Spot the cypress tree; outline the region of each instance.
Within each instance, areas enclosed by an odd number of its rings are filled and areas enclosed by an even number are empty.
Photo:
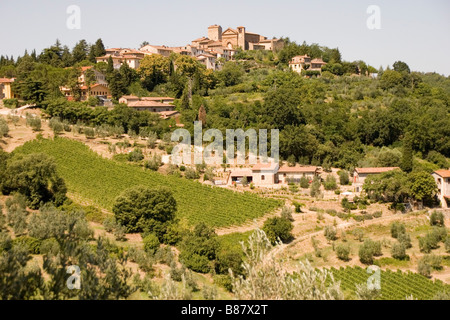
[[[406,172],[411,172],[413,168],[413,157],[412,142],[411,137],[407,134],[403,142],[403,151],[401,163],[401,169]]]

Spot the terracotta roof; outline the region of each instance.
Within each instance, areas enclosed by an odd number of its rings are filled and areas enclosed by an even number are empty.
[[[201,56],[208,57],[216,57],[214,55],[206,53],[205,53],[198,55],[197,58]]]
[[[94,67],[92,66],[83,66],[85,67],[81,67],[81,71],[85,71],[90,69]]]
[[[123,96],[119,99],[124,99],[131,100],[131,99],[135,100],[139,100],[139,97],[131,95],[125,95]]]
[[[325,62],[321,59],[317,58],[312,60],[311,59],[311,64],[326,64],[326,62]]]
[[[232,177],[242,177],[246,176],[249,177],[253,175],[252,170],[250,169],[241,169],[237,170],[233,170],[230,175]]]
[[[10,83],[14,82],[14,79],[2,78],[0,78],[0,83]]]
[[[278,163],[272,163],[268,162],[270,163],[259,163],[255,164],[252,168],[252,171],[269,170],[275,170],[278,165]]]
[[[109,57],[112,57],[113,61],[114,59],[118,60],[123,59],[121,60],[132,59],[137,59],[142,60],[142,57],[134,56],[135,55],[126,56],[126,57],[122,55],[104,55],[106,56],[96,57],[96,59],[109,59]]]
[[[437,170],[433,172],[444,178],[450,178],[450,170],[446,170],[442,169],[441,170]]]
[[[127,105],[130,107],[145,107],[164,108],[174,108],[174,106],[166,103],[163,103],[155,101],[135,101],[137,102],[132,102]]]
[[[202,37],[194,40],[191,41],[194,42],[200,42],[208,40],[209,42],[210,39],[206,37]]]
[[[285,165],[281,167],[278,172],[283,173],[289,173],[298,172],[302,173],[307,172],[316,172],[318,169],[318,167],[314,166],[298,166],[290,167],[286,165]]]
[[[103,87],[107,88],[107,86],[103,84],[101,84],[97,83],[93,85],[92,84],[91,89],[99,86],[103,86]]]
[[[397,169],[399,169],[399,167],[370,167],[368,168],[355,168],[355,170],[357,173],[370,174],[374,174],[386,172],[391,171]]]
[[[174,98],[170,97],[142,97],[141,100],[146,101],[154,101],[169,100],[173,100],[171,101],[175,100]]]

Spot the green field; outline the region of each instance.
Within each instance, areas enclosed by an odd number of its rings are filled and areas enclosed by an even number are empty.
[[[419,274],[411,272],[403,272],[399,270],[396,272],[389,270],[381,271],[380,281],[381,289],[381,296],[377,299],[382,300],[403,300],[412,295],[414,299],[425,300],[431,300],[439,292],[450,291],[450,285],[445,284],[439,280],[433,281]],[[356,284],[361,284],[366,283],[371,274],[367,273],[366,270],[360,267],[349,267],[337,269],[333,267],[329,270],[333,273],[335,280],[341,281],[341,287],[344,292],[348,293],[355,298],[355,294]]]
[[[115,198],[123,191],[128,188],[139,185],[151,186],[166,186],[171,189],[178,205],[178,215],[192,225],[202,221],[214,227],[221,227],[241,224],[249,220],[262,216],[280,206],[281,202],[271,199],[265,199],[251,193],[242,193],[215,187],[205,186],[198,182],[172,176],[167,176],[135,166],[106,159],[97,154],[82,143],[63,138],[52,140],[43,139],[31,141],[18,148],[13,152],[28,154],[41,152],[50,155],[56,160],[58,171],[67,184],[69,191],[89,201],[93,204],[111,211]]]

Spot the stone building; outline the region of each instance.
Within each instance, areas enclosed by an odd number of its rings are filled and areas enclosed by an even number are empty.
[[[222,32],[222,27],[219,25],[213,25],[208,27],[208,37],[202,37],[192,41],[192,46],[204,49],[221,47],[222,48],[235,49],[239,48],[243,50],[274,50],[281,49],[284,43],[281,39],[268,39],[265,37],[255,33],[248,32],[244,26],[240,26],[235,29],[229,28]]]

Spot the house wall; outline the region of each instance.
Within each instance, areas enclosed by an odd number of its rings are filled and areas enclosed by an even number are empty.
[[[215,26],[210,26],[208,29],[208,38],[215,41],[221,41],[222,39],[222,27],[217,25]]]
[[[300,173],[278,173],[278,177],[279,183],[286,184],[287,184],[289,180],[292,180],[298,183],[302,177],[306,177],[311,180],[314,178],[315,174],[316,173],[311,172],[307,173],[302,173],[298,172]]]
[[[254,171],[253,174],[253,183],[257,186],[269,186],[274,184],[277,182],[276,175],[276,171]]]
[[[98,86],[96,87],[91,89],[90,92],[90,96],[111,96],[111,93],[109,89],[105,86]]]
[[[9,99],[14,98],[14,96],[12,92],[11,85],[10,83],[3,83],[1,84],[0,85],[0,99]]]
[[[445,196],[450,197],[450,178],[444,178],[435,173],[431,174],[435,180],[436,183],[438,188],[438,193],[437,195],[440,201],[442,206],[445,208],[447,207],[447,203],[445,197],[444,199]]]
[[[369,174],[365,173],[359,173],[359,175],[356,171],[354,172],[353,181],[355,183],[360,184],[362,185]]]

